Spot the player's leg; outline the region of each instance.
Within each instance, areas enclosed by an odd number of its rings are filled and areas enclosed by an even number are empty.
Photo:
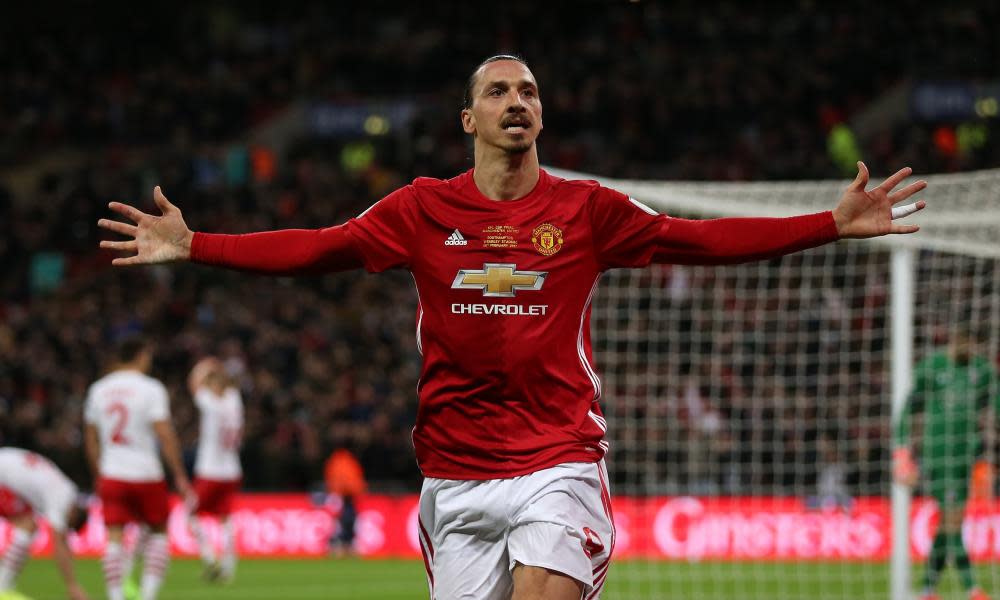
[[[584,590],[584,584],[569,576],[549,569],[517,564],[512,573],[514,587],[512,600],[581,600]]]
[[[102,562],[103,572],[108,600],[125,600],[123,588],[124,575],[123,570],[124,557],[123,542],[124,537],[122,524],[106,523],[107,529],[107,541]],[[105,508],[105,515],[107,519],[107,512]]]
[[[614,530],[607,475],[601,463],[568,463],[530,475],[517,492],[519,507],[513,521],[508,543],[514,582],[514,600],[524,600],[538,598],[586,598],[590,600],[599,598],[606,578],[614,545]]]
[[[944,474],[943,488],[940,492],[940,531],[944,533],[949,555],[953,560],[964,589],[971,594],[976,590],[970,560],[962,538],[962,527],[971,479],[971,461],[960,460],[948,466]]]
[[[27,505],[12,495],[1,500],[3,504],[0,508],[0,516],[5,516],[13,527],[13,531],[9,545],[0,561],[0,593],[8,592],[13,589],[17,578],[28,558],[32,541],[37,528],[33,515]]]
[[[98,483],[97,490],[102,503],[103,516],[107,532],[107,540],[102,561],[103,572],[108,600],[124,600],[123,584],[124,566],[123,531],[126,524],[134,519],[128,492],[128,483],[120,481],[101,478]]]
[[[235,577],[237,562],[236,544],[234,527],[231,517],[234,507],[235,499],[241,487],[241,482],[237,481],[224,483],[217,507],[217,515],[221,522],[222,538],[222,555],[220,563],[221,576],[224,581],[232,581]]]
[[[157,596],[170,562],[170,552],[166,529],[167,520],[169,515],[168,492],[165,482],[160,482],[140,484],[142,520],[149,526],[150,533],[143,552],[143,572],[140,587],[141,597],[145,600],[154,600]]]
[[[215,580],[219,575],[218,561],[214,546],[208,537],[200,517],[207,514],[214,502],[213,491],[209,482],[197,477],[194,482],[194,488],[198,503],[197,507],[189,512],[188,519],[189,526],[195,537],[198,544],[200,556],[205,569],[203,576],[209,580]]]
[[[508,600],[511,596],[513,582],[511,578],[505,537],[508,520],[506,497],[497,482],[505,480],[484,481],[461,481],[426,478],[421,493],[418,523],[418,536],[427,573],[427,578],[431,599],[472,598],[487,600]]]
[[[238,561],[236,552],[235,535],[231,516],[228,514],[221,519],[221,526],[223,542],[222,555],[220,563],[221,578],[225,581],[231,581],[235,578],[235,574]]]
[[[137,557],[142,554],[149,536],[149,530],[147,526],[136,522],[134,536],[130,543],[127,535],[123,535],[122,548],[123,556],[122,560],[123,590],[126,600],[134,600],[139,598],[139,586],[133,574],[134,567]]]
[[[353,496],[342,496],[342,501],[340,513],[338,519],[339,526],[334,549],[335,554],[342,556],[349,554],[353,551],[353,547],[357,514]]]

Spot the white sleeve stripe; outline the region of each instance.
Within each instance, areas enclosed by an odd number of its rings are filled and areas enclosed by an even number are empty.
[[[374,203],[357,216],[356,219],[360,219],[362,218],[370,211],[381,202],[381,199]]]
[[[657,212],[648,206],[638,201],[631,197],[628,197],[629,201],[634,205],[648,214],[655,216],[659,216]]]
[[[584,335],[584,326],[588,309],[592,301],[594,293],[600,279],[600,274],[595,279],[590,292],[581,312],[580,327],[578,335],[577,346],[578,356],[586,374],[590,379],[594,389],[593,402],[597,402],[601,397],[601,387],[600,380],[589,363],[586,356],[583,343]]]

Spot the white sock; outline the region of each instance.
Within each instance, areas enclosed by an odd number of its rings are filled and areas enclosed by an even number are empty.
[[[103,567],[108,600],[124,600],[122,585],[122,576],[123,550],[120,543],[109,541],[106,546],[103,561]]]
[[[226,517],[222,522],[223,540],[223,555],[221,563],[221,568],[224,575],[230,578],[234,576],[236,567],[237,559],[235,548],[235,538],[233,525],[230,518]]]
[[[14,583],[25,563],[28,557],[33,534],[25,530],[15,527],[11,542],[0,563],[0,591],[6,591],[14,588]]]
[[[216,556],[214,547],[201,524],[200,519],[195,515],[189,516],[189,523],[198,543],[201,558],[204,564],[209,565],[216,563]]]
[[[134,542],[130,548],[123,548],[122,569],[122,578],[123,582],[131,577],[136,558],[143,552],[144,548],[149,532],[148,528],[140,524]]]
[[[165,533],[155,533],[150,536],[146,545],[143,562],[143,574],[141,584],[141,599],[146,600],[154,600],[158,594],[170,561],[169,542]]]

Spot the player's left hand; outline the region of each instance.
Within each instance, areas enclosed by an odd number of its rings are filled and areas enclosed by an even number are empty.
[[[84,589],[78,584],[73,584],[67,589],[69,600],[90,600]]]
[[[894,224],[893,220],[907,216],[924,208],[927,204],[923,201],[893,208],[899,203],[927,187],[926,181],[920,180],[894,192],[894,188],[913,172],[909,167],[903,168],[888,178],[879,186],[868,191],[864,190],[869,180],[869,173],[863,162],[858,161],[858,176],[846,189],[833,213],[840,238],[868,238],[891,234],[904,234],[913,233],[919,230],[919,226]]]
[[[896,482],[908,487],[915,486],[919,478],[919,469],[914,459],[911,451],[908,448],[902,447],[894,450],[893,455],[893,477]]]

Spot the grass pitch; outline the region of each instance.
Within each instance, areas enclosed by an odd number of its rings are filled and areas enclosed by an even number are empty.
[[[814,600],[821,599],[888,600],[888,566],[883,564],[819,563],[663,563],[619,561],[613,564],[602,599],[609,600],[678,599],[709,600]],[[196,560],[173,560],[160,596],[160,600],[428,600],[423,562],[406,560],[247,560],[241,561],[236,581],[227,585],[208,584],[201,580],[201,565]],[[34,559],[29,561],[18,583],[18,590],[35,600],[60,600],[65,598],[63,584],[52,561]],[[93,600],[104,597],[100,563],[94,559],[77,562],[78,576]],[[1000,565],[980,565],[976,568],[980,584],[994,598],[1000,598]],[[940,591],[942,600],[964,599],[952,568],[945,572]],[[915,565],[915,579],[922,571],[921,565]]]

